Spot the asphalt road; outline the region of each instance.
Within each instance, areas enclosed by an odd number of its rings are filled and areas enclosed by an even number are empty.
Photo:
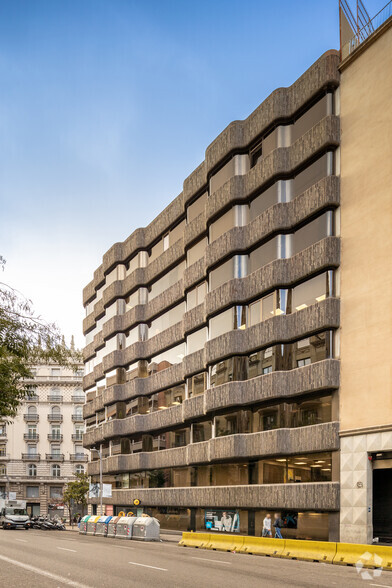
[[[293,587],[370,587],[392,586],[392,572],[384,572],[378,577],[365,580],[360,577],[355,568],[319,563],[312,563],[255,556],[178,547],[175,542],[148,543],[83,536],[73,532],[17,531],[0,531],[0,587],[10,587],[49,588],[71,586],[76,588],[149,587],[178,587],[191,588],[208,587],[241,588],[279,587],[286,585]]]

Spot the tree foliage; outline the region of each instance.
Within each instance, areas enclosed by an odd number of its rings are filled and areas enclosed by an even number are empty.
[[[76,369],[81,357],[79,352],[66,347],[64,340],[55,324],[48,323],[40,316],[35,313],[32,302],[24,297],[21,293],[4,283],[0,281],[0,418],[7,420],[14,417],[20,404],[33,386],[25,384],[24,379],[32,379],[31,365],[42,363],[55,363]],[[5,261],[0,255],[0,268],[4,269]]]
[[[83,473],[76,473],[76,480],[68,483],[63,495],[63,502],[67,505],[69,512],[71,524],[73,519],[72,512],[73,506],[86,506],[87,502],[87,495],[89,488],[88,474]]]

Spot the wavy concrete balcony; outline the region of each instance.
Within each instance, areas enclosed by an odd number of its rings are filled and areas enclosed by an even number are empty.
[[[103,472],[109,474],[114,472],[147,470],[226,461],[233,461],[243,458],[259,458],[278,455],[284,456],[312,452],[333,451],[339,449],[339,422],[334,422],[290,429],[286,428],[246,434],[238,434],[221,437],[198,443],[193,443],[186,446],[150,452],[143,452],[126,455],[118,455],[109,457],[103,460]],[[125,433],[117,433],[116,424],[124,424],[120,421],[105,423],[106,427],[107,438],[116,437]],[[99,474],[99,462],[90,462],[88,469],[89,475]],[[86,438],[89,433],[84,435],[83,440],[84,447],[90,441]],[[97,444],[102,441],[98,434]]]
[[[138,229],[123,243],[117,243],[105,254],[102,265],[96,270],[93,280],[86,287],[83,292],[84,304],[94,298],[96,288],[103,282],[105,274],[117,264],[129,258],[134,252],[148,247],[184,215],[186,203],[206,187],[208,174],[229,154],[245,148],[254,140],[273,126],[275,120],[281,123],[285,118],[288,123],[298,109],[325,88],[335,89],[339,84],[339,74],[338,69],[339,57],[337,52],[331,51],[325,54],[314,64],[289,88],[279,88],[268,97],[246,120],[233,122],[222,132],[206,150],[206,159],[184,182],[184,192],[174,199],[165,210],[144,229]],[[298,157],[302,157],[301,149],[296,149]],[[259,179],[255,177],[257,183],[261,185]],[[253,174],[257,177],[257,173],[251,170]],[[295,166],[295,160],[290,163]]]
[[[340,485],[336,482],[320,482],[318,483],[277,484],[234,486],[196,487],[119,490],[113,490],[113,498],[105,498],[105,503],[117,505],[132,504],[135,499],[139,499],[143,505],[150,506],[180,507],[233,508],[260,508],[271,510],[291,509],[297,511],[339,511]],[[99,504],[99,499],[91,499],[91,503]]]

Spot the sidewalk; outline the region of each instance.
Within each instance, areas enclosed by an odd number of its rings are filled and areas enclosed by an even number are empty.
[[[160,539],[163,541],[168,542],[173,542],[178,543],[180,540],[182,536],[182,532],[180,531],[163,529],[160,535]],[[66,530],[69,531],[75,532],[79,532],[79,529],[77,525],[72,526],[68,525],[66,525]]]

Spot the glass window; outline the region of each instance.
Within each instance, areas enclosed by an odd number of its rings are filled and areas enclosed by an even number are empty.
[[[292,306],[293,312],[300,310],[318,302],[319,302],[332,295],[332,283],[333,273],[332,271],[326,272],[302,283],[292,289]]]
[[[333,357],[332,343],[333,339],[331,330],[326,332],[320,333],[293,343],[293,361],[292,368],[301,367],[305,365]]]
[[[250,166],[249,161],[249,157],[246,153],[245,155],[235,155],[218,171],[210,178],[209,187],[209,191],[210,195],[212,194],[222,186],[232,177],[235,175],[242,175],[246,174]]]
[[[158,280],[151,285],[149,295],[149,301],[162,293],[183,278],[183,275],[185,267],[185,262],[183,262],[173,268]]]
[[[79,465],[76,466],[75,471],[76,474],[84,474],[85,472],[84,466],[79,464]]]
[[[239,357],[235,356],[222,361],[210,367],[210,385],[213,387],[232,381],[239,381],[247,379],[248,369],[247,363],[248,361],[247,357]]]
[[[333,173],[333,152],[328,152],[315,161],[296,175],[294,179],[293,186],[294,197],[298,196],[323,178]]]
[[[261,470],[262,483],[266,484],[311,482],[332,481],[331,470],[332,457],[331,453],[320,453],[318,454],[308,454],[284,458],[276,458],[261,460],[258,465]]]
[[[27,486],[26,489],[26,497],[29,498],[39,498],[39,486]]]
[[[210,340],[222,335],[232,330],[233,328],[233,308],[230,308],[225,311],[209,319],[209,336]]]
[[[267,319],[272,317],[274,314],[274,294],[269,294],[261,299],[250,304],[249,311],[250,317],[250,326],[257,324]]]
[[[249,271],[251,273],[262,267],[267,264],[274,260],[278,258],[278,240],[276,236],[268,241],[251,252],[249,257],[250,259],[250,266]]]
[[[133,363],[128,366],[126,376],[126,381],[130,381],[136,378],[140,378],[147,377],[148,373],[147,364],[149,363],[145,360],[140,360],[137,362]]]
[[[166,439],[166,448],[173,448],[185,446],[190,443],[190,428],[178,429],[180,430],[172,431],[168,432],[164,435]]]
[[[204,393],[206,389],[207,383],[207,376],[206,372],[202,372],[191,377],[187,378],[187,382],[188,396],[190,397],[198,395]]]
[[[186,353],[185,347],[185,343],[181,343],[181,344],[167,350],[152,358],[150,363],[148,367],[149,375],[151,375],[155,373],[163,370],[176,364],[181,363]]]
[[[327,115],[327,95],[325,95],[312,106],[301,116],[297,119],[292,127],[292,131],[291,131],[293,143]]]
[[[215,436],[217,437],[241,433],[250,433],[252,430],[252,415],[251,411],[243,410],[215,417]]]
[[[331,422],[332,418],[332,396],[328,395],[320,398],[310,398],[294,403],[287,404],[288,418],[288,427],[299,427],[313,425],[322,423]]]
[[[150,324],[148,331],[149,337],[150,338],[160,333],[176,324],[181,321],[186,310],[185,301],[180,303],[168,311],[154,319]]]
[[[205,421],[207,422],[194,423],[192,427],[193,431],[192,442],[195,443],[207,441],[212,438],[212,421]]]
[[[206,203],[207,201],[208,193],[206,192],[203,194],[187,207],[187,222],[190,223],[202,213],[204,212]]]
[[[204,256],[206,248],[209,242],[206,237],[199,241],[187,250],[187,267],[190,267],[194,263],[195,263]]]
[[[57,464],[53,465],[52,466],[52,476],[55,477],[60,477],[60,466]]]
[[[328,211],[296,231],[293,237],[293,255],[305,249],[311,245],[333,234],[333,215],[332,211]]]
[[[181,385],[165,390],[159,392],[155,395],[153,395],[157,397],[157,409],[164,409],[182,404],[185,398],[185,385],[181,383]]]
[[[170,244],[170,246],[174,245],[179,239],[183,238],[185,227],[185,220],[184,220],[179,223],[172,229],[170,231],[168,240]],[[165,239],[167,236],[163,238]],[[165,247],[164,248],[166,251]]]
[[[187,311],[188,311],[195,307],[204,302],[207,291],[207,282],[203,282],[191,290],[187,294]]]
[[[216,289],[224,283],[234,278],[234,274],[233,257],[211,271],[209,274],[209,291]]]
[[[206,341],[208,337],[208,328],[204,327],[196,331],[187,336],[186,342],[187,344],[187,356],[203,348]]]
[[[37,475],[37,468],[35,464],[29,464],[28,467],[28,476],[31,477],[36,477]]]
[[[255,410],[254,415],[253,424],[254,422],[254,432],[271,430],[284,427],[285,425],[283,407],[283,405],[277,405],[273,406],[262,408]]]
[[[63,495],[62,487],[50,487],[50,496],[51,498],[60,499],[64,496]]]
[[[211,243],[235,226],[235,208],[233,207],[230,209],[216,220],[209,226],[209,242]]]
[[[277,183],[275,183],[263,192],[256,197],[250,204],[250,221],[252,221],[256,218],[266,210],[278,202],[278,196]]]

